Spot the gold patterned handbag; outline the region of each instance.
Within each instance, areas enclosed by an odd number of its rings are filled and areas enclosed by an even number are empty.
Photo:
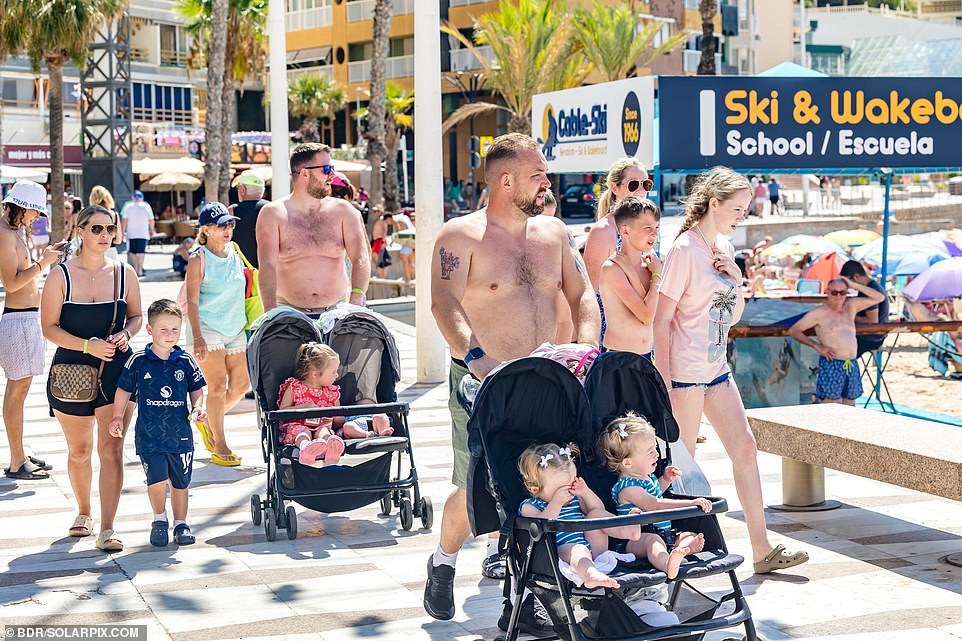
[[[64,363],[52,365],[50,372],[50,391],[54,398],[63,402],[90,402],[95,401],[101,391],[101,378],[106,361],[101,360],[99,368],[84,364],[76,363]],[[114,271],[114,305],[107,333],[108,338],[114,325],[119,295],[118,290],[118,268],[115,264]]]

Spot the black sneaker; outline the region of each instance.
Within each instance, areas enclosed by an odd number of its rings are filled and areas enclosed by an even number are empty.
[[[503,580],[506,575],[506,558],[496,553],[485,558],[482,563],[482,573],[485,577],[496,580]]]
[[[450,620],[455,615],[455,607],[453,594],[455,570],[452,566],[444,564],[435,567],[433,563],[433,553],[429,558],[427,566],[428,577],[425,587],[423,606],[426,612],[435,619],[442,620]]]
[[[537,636],[552,632],[553,630],[549,615],[541,603],[535,598],[533,594],[529,594],[522,603],[518,621],[518,628],[519,632]],[[505,600],[502,614],[498,622],[498,626],[502,631],[507,632],[513,606],[509,600]]]

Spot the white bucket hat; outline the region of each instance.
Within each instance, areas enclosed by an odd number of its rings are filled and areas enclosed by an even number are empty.
[[[43,186],[35,182],[27,180],[18,180],[9,191],[7,195],[2,201],[3,204],[12,203],[29,210],[35,210],[45,217],[47,216],[47,193]]]

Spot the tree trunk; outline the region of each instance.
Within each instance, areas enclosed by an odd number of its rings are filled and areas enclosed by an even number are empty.
[[[383,188],[381,166],[386,154],[385,143],[386,117],[386,62],[389,51],[389,35],[393,1],[389,0],[376,0],[373,21],[373,52],[371,66],[370,89],[370,98],[366,136],[367,142],[367,158],[371,164],[371,188],[369,201],[372,206],[383,204]]]
[[[227,205],[229,198],[231,171],[232,133],[234,126],[234,117],[236,101],[235,85],[239,83],[233,79],[232,71],[229,66],[225,74],[223,100],[223,132],[221,152],[221,170],[219,184],[220,201]]]
[[[211,23],[211,32],[208,41],[207,64],[207,105],[205,127],[205,171],[204,175],[205,197],[209,203],[219,198],[220,173],[222,169],[221,162],[221,153],[224,129],[223,120],[223,92],[224,88],[226,44],[224,36],[227,32],[228,0],[212,0]]]
[[[516,114],[512,114],[508,124],[509,133],[522,133],[527,135],[531,135],[531,121],[530,116],[526,117]]]
[[[716,13],[716,0],[701,0],[699,7],[702,23],[701,55],[697,71],[697,75],[716,75],[715,58],[714,18]]]
[[[50,167],[51,217],[49,232],[53,243],[63,240],[65,233],[64,204],[65,181],[64,176],[64,158],[63,147],[64,143],[63,124],[63,63],[61,59],[47,60],[49,80],[47,99],[49,123],[50,155]]]
[[[398,130],[393,125],[389,124],[386,141],[384,200],[385,211],[389,211],[394,212],[400,210],[399,181],[397,156],[400,136]]]

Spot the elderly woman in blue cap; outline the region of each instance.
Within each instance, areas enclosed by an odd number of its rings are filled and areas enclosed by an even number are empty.
[[[212,453],[212,463],[224,466],[238,466],[242,460],[231,451],[226,442],[224,427],[224,414],[244,396],[250,386],[245,354],[247,345],[245,301],[246,285],[243,261],[232,242],[233,233],[237,220],[221,202],[210,202],[199,213],[199,231],[196,241],[197,249],[191,252],[186,273],[187,314],[189,329],[188,342],[208,384],[207,410],[208,422],[197,424],[206,448]]]

